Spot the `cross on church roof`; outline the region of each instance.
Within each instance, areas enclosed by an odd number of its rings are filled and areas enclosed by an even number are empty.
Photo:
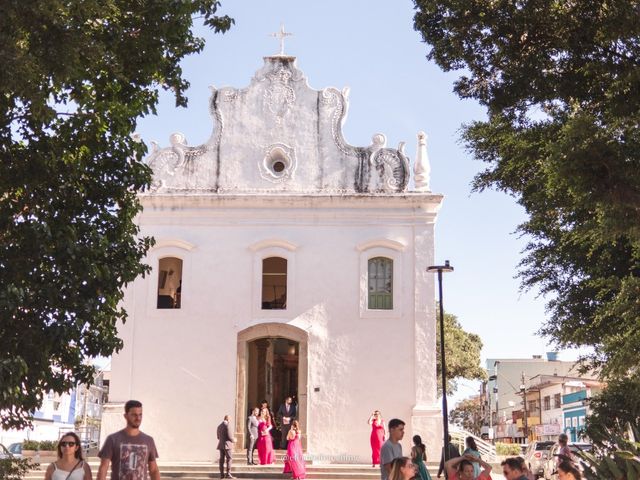
[[[281,27],[279,31],[274,33],[271,33],[270,36],[274,37],[279,39],[280,43],[280,51],[278,55],[284,56],[285,55],[284,50],[284,41],[285,37],[290,36],[294,35],[293,34],[285,31],[284,24],[281,24]]]

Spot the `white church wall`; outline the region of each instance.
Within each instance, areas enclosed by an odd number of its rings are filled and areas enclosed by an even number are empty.
[[[307,398],[307,450],[334,462],[356,456],[368,461],[370,454],[368,417],[373,409],[380,409],[387,421],[395,416],[408,422],[404,448],[408,452],[416,400],[416,378],[429,375],[427,371],[416,374],[414,304],[416,288],[413,266],[414,240],[413,213],[385,219],[385,210],[356,208],[332,211],[325,219],[327,209],[297,208],[287,217],[274,205],[274,209],[176,210],[147,208],[141,219],[143,233],[153,233],[154,237],[178,239],[192,248],[159,245],[148,254],[148,262],[155,270],[144,279],[138,279],[125,300],[131,319],[121,330],[126,347],[113,360],[112,401],[120,403],[134,397],[145,404],[143,430],[155,437],[162,460],[212,460],[215,453],[215,428],[225,414],[234,415],[236,399],[236,347],[238,331],[265,322],[287,322],[308,331],[308,379]],[[363,311],[361,299],[366,297],[366,282],[362,282],[362,261],[382,251],[394,257],[394,310],[385,313]],[[285,311],[259,310],[259,261],[266,252],[286,255],[289,261],[290,300]],[[158,259],[170,255],[183,259],[182,309],[156,309]],[[401,251],[379,246],[359,251],[358,245],[383,238],[403,246]],[[287,242],[296,249],[270,246],[256,249],[256,243],[274,238]],[[432,242],[432,224],[422,233]],[[423,343],[434,346],[435,331]],[[427,352],[424,359],[435,358]]]
[[[320,461],[370,461],[368,416],[376,408],[387,418],[398,417],[407,422],[404,450],[408,452],[413,432],[423,435],[431,459],[438,455],[440,411],[435,398],[435,310],[433,277],[424,270],[433,263],[433,226],[443,196],[429,193],[425,134],[416,159],[415,192],[407,192],[410,170],[403,144],[389,149],[383,134],[375,134],[367,147],[349,146],[341,132],[348,105],[348,89],[312,90],[291,56],[269,56],[246,89],[212,89],[210,108],[216,126],[208,143],[193,148],[179,132],[171,136],[168,148],[154,148],[147,160],[155,175],[151,187],[140,197],[144,208],[139,218],[142,233],[158,239],[147,259],[153,270],[146,278],[139,278],[126,291],[124,305],[131,319],[120,329],[125,348],[112,360],[111,403],[105,411],[103,438],[123,424],[121,405],[132,397],[144,402],[144,430],[155,437],[162,460],[214,460],[216,443],[215,429],[225,414],[245,416],[247,392],[247,342],[267,336],[287,335],[299,341],[299,397],[306,450]],[[286,309],[265,311],[262,304],[262,260],[274,254],[288,260]],[[393,260],[393,309],[384,311],[368,309],[368,258],[382,256]],[[158,308],[158,260],[169,256],[182,260],[180,308]],[[175,277],[164,293],[174,301],[178,298]],[[233,420],[240,441],[245,418]],[[160,305],[177,305],[164,297]],[[276,412],[281,398],[271,404]]]

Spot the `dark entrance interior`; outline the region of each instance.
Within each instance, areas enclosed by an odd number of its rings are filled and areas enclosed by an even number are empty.
[[[297,404],[298,392],[299,343],[285,338],[277,337],[268,337],[254,340],[248,343],[248,369],[247,401],[246,410],[248,415],[253,408],[260,405],[263,400],[267,401],[274,417],[278,417],[276,412],[287,396],[293,397],[293,402]],[[275,445],[279,445],[279,426],[277,418],[273,418],[275,427],[272,431]]]

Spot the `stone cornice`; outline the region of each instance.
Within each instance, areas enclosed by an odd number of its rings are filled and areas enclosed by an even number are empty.
[[[276,194],[262,195],[161,195],[157,194],[139,197],[144,210],[138,217],[141,224],[241,224],[314,224],[367,225],[385,223],[400,225],[415,225],[435,222],[443,199],[443,195],[414,193],[407,194],[318,196],[314,195],[280,195]]]
[[[289,209],[297,209],[326,207],[347,209],[354,208],[380,208],[384,209],[415,208],[435,213],[439,210],[444,197],[440,194],[411,192],[394,194],[371,195],[355,194],[325,195],[299,194],[281,194],[277,193],[259,194],[165,194],[139,195],[140,201],[145,208],[188,208],[192,209],[221,208],[270,208],[285,207]]]

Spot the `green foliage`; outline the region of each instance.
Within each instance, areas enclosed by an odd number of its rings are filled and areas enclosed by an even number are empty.
[[[475,189],[496,188],[513,195],[525,209],[529,218],[518,229],[529,241],[519,270],[524,288],[535,287],[548,298],[549,319],[541,331],[561,348],[595,346],[584,359],[589,366],[600,368],[604,377],[621,377],[637,371],[640,340],[640,170],[640,26],[637,1],[594,0],[571,2],[532,1],[516,2],[437,0],[416,0],[415,27],[430,46],[428,56],[445,70],[466,69],[454,86],[459,96],[476,100],[486,107],[488,119],[465,126],[463,137],[469,150],[489,167],[475,179]]]
[[[23,450],[38,450],[40,446],[40,442],[38,441],[31,440],[27,440],[25,441],[24,441],[22,446]]]
[[[612,479],[621,480],[636,480],[640,479],[640,443],[630,440],[625,436],[616,433],[611,430],[606,446],[597,447],[591,452],[577,452],[577,455],[583,468],[583,476],[588,480]],[[631,433],[636,439],[638,434],[637,429]]]
[[[640,430],[640,376],[613,380],[607,384],[606,388],[592,398],[590,402],[591,413],[587,418],[586,434],[594,444],[605,447],[609,444],[612,437],[620,438],[625,436],[630,428],[636,431]]]
[[[204,48],[203,39],[193,36],[193,22],[196,17],[219,33],[228,29],[233,19],[215,15],[220,3],[215,0],[171,1],[88,0],[4,2],[0,22],[0,157],[0,425],[5,428],[26,426],[32,412],[41,405],[43,391],[63,392],[80,382],[90,383],[94,372],[86,359],[97,356],[109,356],[123,346],[117,335],[117,324],[127,318],[121,306],[124,286],[149,270],[141,261],[153,240],[139,237],[135,218],[141,208],[136,194],[150,182],[150,169],[141,161],[147,147],[132,138],[138,118],[155,112],[160,87],[174,92],[177,105],[186,105],[185,89],[190,85],[182,78],[181,59]]]
[[[481,404],[481,396],[476,396],[462,400],[456,404],[455,408],[449,413],[449,419],[452,424],[457,425],[477,436],[480,436],[483,423]]]
[[[502,456],[520,456],[522,452],[521,453],[521,448],[519,444],[510,443],[506,443],[496,442],[495,444],[496,450],[496,454]]]
[[[22,445],[23,450],[35,450],[48,451],[57,450],[57,446],[58,442],[55,440],[44,440],[40,441],[30,440],[25,440]]]
[[[463,330],[455,315],[445,313],[444,317],[445,333],[445,355],[447,374],[447,395],[455,392],[457,388],[456,379],[463,378],[469,380],[486,380],[486,372],[480,365],[480,356],[483,343],[477,334],[469,333]],[[437,322],[437,340],[436,344],[437,358],[438,394],[442,396],[442,378],[440,366],[440,324],[438,315]]]
[[[57,441],[51,440],[44,440],[39,442],[39,450],[49,451],[56,450],[57,450]]]
[[[21,480],[31,468],[36,468],[40,465],[32,462],[28,459],[7,458],[5,459],[0,459],[0,479],[5,480]]]

